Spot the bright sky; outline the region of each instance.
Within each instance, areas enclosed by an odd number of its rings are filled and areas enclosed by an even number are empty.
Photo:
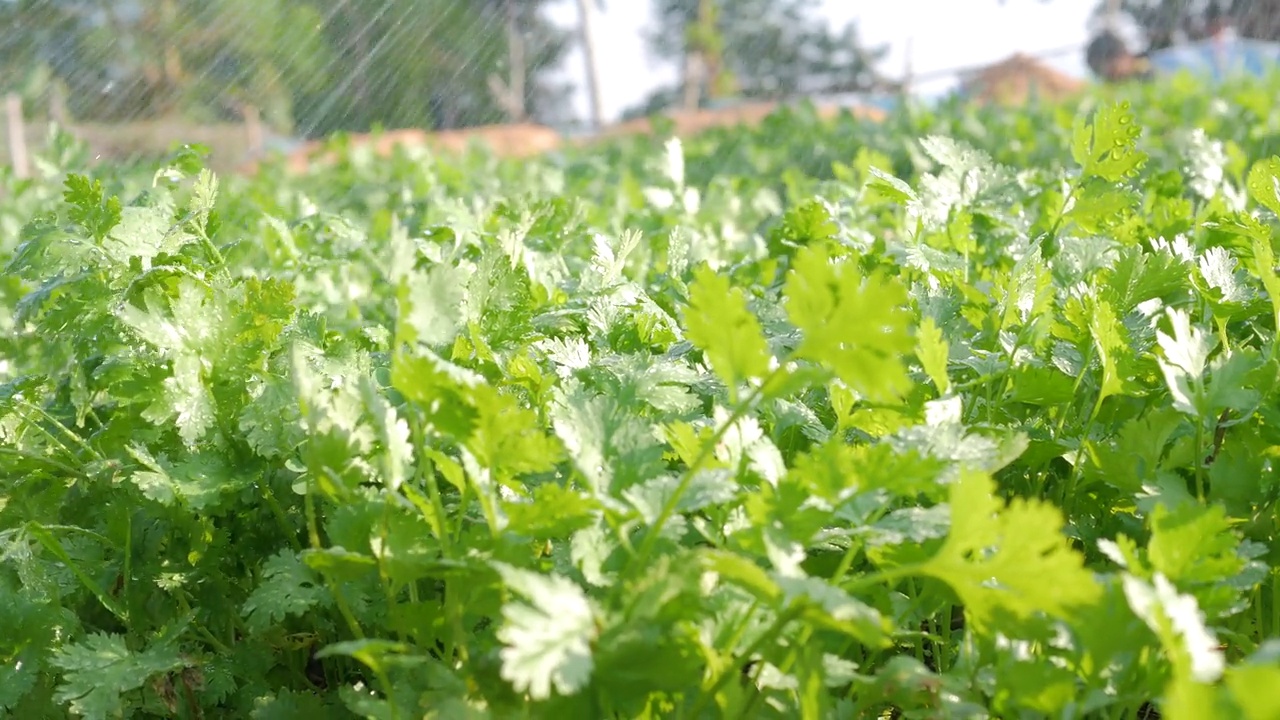
[[[914,75],[991,63],[1018,52],[1033,54],[1078,46],[1078,51],[1046,59],[1047,63],[1067,73],[1084,77],[1083,45],[1087,42],[1087,22],[1098,0],[993,0],[822,0],[827,14],[837,24],[857,20],[859,35],[865,44],[890,46],[881,69],[892,77],[901,77],[905,66],[907,44],[911,46],[911,61]],[[615,119],[622,111],[642,101],[655,87],[675,81],[675,66],[670,62],[648,56],[640,29],[651,23],[650,0],[606,0],[606,11],[594,14],[602,87],[602,99],[606,120]],[[577,24],[576,2],[564,0],[549,7],[551,16],[563,24]],[[927,95],[945,91],[956,82],[954,76],[917,84],[918,91]],[[568,71],[583,89],[583,61],[576,49],[567,60]],[[579,113],[585,118],[588,113],[584,88],[578,98]]]

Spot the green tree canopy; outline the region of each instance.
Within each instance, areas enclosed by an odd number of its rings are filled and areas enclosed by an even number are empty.
[[[391,127],[449,127],[500,122],[512,116],[494,88],[493,78],[510,81],[512,39],[508,22],[512,17],[523,48],[523,100],[526,114],[538,117],[561,106],[566,87],[549,83],[544,72],[558,61],[567,45],[566,34],[546,21],[539,11],[546,0],[377,0],[357,4],[347,0],[308,0],[325,13],[324,36],[337,56],[328,82],[319,91],[309,94],[298,113],[300,122],[319,131],[368,128],[377,123]]]
[[[1120,0],[1119,9],[1134,20],[1145,36],[1152,50],[1169,46],[1181,38],[1198,41],[1212,34],[1217,23],[1227,21],[1241,37],[1271,41],[1280,40],[1280,0]],[[1108,10],[1108,1],[1101,0],[1094,15],[1100,20]]]
[[[0,65],[12,89],[29,89],[35,82],[55,78],[67,87],[73,117],[102,121],[174,116],[202,122],[238,117],[246,102],[258,106],[273,126],[313,134],[370,128],[456,126],[498,121],[508,117],[535,117],[563,108],[567,85],[550,83],[547,72],[567,49],[567,33],[544,19],[540,11],[547,0],[133,0],[105,3],[98,0],[0,0],[0,19],[9,30],[0,35]]]
[[[703,104],[718,97],[733,95],[749,99],[776,100],[813,93],[861,91],[876,87],[882,82],[874,67],[887,51],[887,47],[868,48],[861,40],[853,23],[836,30],[821,16],[817,0],[654,0],[654,13],[658,21],[647,37],[649,48],[658,56],[683,58],[680,88],[661,88],[648,101],[645,109],[654,110],[681,97]]]

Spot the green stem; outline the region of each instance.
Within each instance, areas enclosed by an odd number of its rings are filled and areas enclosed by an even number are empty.
[[[1051,227],[1047,239],[1050,241],[1056,241],[1057,237],[1063,226],[1067,213],[1067,207],[1071,204],[1083,183],[1083,177],[1078,181],[1071,184],[1067,195],[1064,199],[1060,213]]]
[[[782,612],[771,626],[754,641],[738,658],[749,659],[768,643],[773,641],[790,622],[801,614],[801,607],[797,605]],[[712,700],[727,680],[734,675],[733,671],[739,664],[731,662],[718,673],[715,680],[706,691],[701,692],[689,715],[694,718],[698,717],[701,710],[707,703]]]
[[[759,681],[764,669],[764,662],[759,662],[752,670],[750,679],[750,683],[752,691],[747,701],[742,708],[739,717],[745,719],[753,717],[751,713],[754,709],[756,703],[763,694],[759,688]]]
[[[849,572],[861,549],[861,544],[850,539],[850,545],[843,555],[840,562],[830,580],[830,584],[838,586]],[[891,511],[891,507],[886,506],[868,515],[866,522],[868,527],[878,522]]]
[[[735,406],[729,417],[715,432],[709,441],[704,443],[698,455],[681,476],[679,483],[664,505],[656,520],[649,529],[637,553],[630,564],[629,570],[646,566],[665,525],[670,519],[683,496],[691,485],[693,479],[714,452],[715,448],[733,426],[746,415],[750,408],[764,396],[765,389],[784,373],[785,364],[779,364],[752,392],[746,399]]]
[[[0,447],[0,454],[7,455],[29,461],[40,463],[69,475],[76,476],[80,476],[80,471],[73,467],[57,460],[14,448],[6,447]]]
[[[620,545],[627,554],[634,558],[636,554],[636,550],[627,531],[609,511],[606,510],[602,512],[601,517],[614,533],[617,537]]]
[[[401,490],[426,518],[440,544],[441,555],[450,560],[453,555],[452,530],[444,505],[435,463],[424,454],[423,460],[414,471],[417,484],[425,487],[427,496],[425,504],[414,483],[402,486]],[[420,412],[412,411],[405,414],[411,429],[411,437],[418,446],[429,447]]]
[[[1265,592],[1263,586],[1259,585],[1254,594],[1254,598],[1253,607],[1255,615],[1254,621],[1255,625],[1255,633],[1253,638],[1255,645],[1260,644],[1267,635],[1265,631],[1266,617],[1264,606],[1264,600]]]
[[[445,594],[445,611],[449,624],[449,634],[444,657],[450,661],[454,659],[455,653],[463,664],[468,663],[467,638],[463,621],[464,609],[458,600],[457,581],[446,581],[444,590]]]
[[[922,573],[923,566],[919,564],[912,564],[895,567],[856,577],[841,587],[847,592],[853,593],[857,590],[873,585],[886,583]]]
[[[71,432],[60,422],[42,409],[28,402],[24,402],[17,406],[40,416],[49,421],[64,434],[69,436],[73,443],[86,449],[97,459],[102,460],[101,456],[84,442],[80,437]],[[24,414],[23,419],[29,428],[33,428],[56,446],[60,450],[72,458],[79,459],[75,452],[61,439],[49,429]]]
[[[363,640],[366,636],[345,598],[341,593],[341,587],[330,587],[339,611],[347,625],[349,630],[355,638]],[[390,684],[385,687],[389,694],[390,688]]]
[[[760,599],[753,599],[751,603],[738,622],[733,628],[725,645],[726,648],[735,648],[741,640],[760,605]]]
[[[1280,571],[1273,569],[1272,573],[1271,594],[1271,625],[1267,632],[1262,637],[1269,637],[1280,631]]]
[[[314,478],[309,477],[307,490],[304,496],[304,507],[307,524],[308,539],[310,547],[315,550],[320,550],[322,547],[318,529],[318,522],[314,504],[314,492],[316,491]]]
[[[307,526],[309,545],[312,550],[318,551],[323,549],[319,533],[318,518],[315,507],[314,496],[316,489],[314,485],[314,479],[309,479],[307,491],[304,497],[304,504],[307,521]],[[354,636],[359,639],[364,639],[364,634],[340,591],[340,587],[329,586],[340,612]]]
[[[831,579],[832,585],[839,585],[852,567],[854,561],[857,556],[861,546],[858,543],[851,540],[850,545],[842,557],[840,563],[837,568]],[[867,522],[870,527],[875,521]]]
[[[343,594],[341,586],[330,583],[328,577],[322,574],[333,597],[338,610],[353,637],[363,640],[366,636]],[[304,504],[307,521],[308,538],[311,549],[317,551],[322,549],[314,500],[315,487],[313,478],[309,478],[307,491],[304,497]],[[387,697],[392,710],[392,716],[398,719],[399,713],[391,699],[393,686],[380,668],[371,668],[383,690],[383,694]]]
[[[423,472],[429,501],[432,509],[437,518],[439,536],[442,554],[447,558],[452,558],[451,530],[446,510],[444,506],[437,476],[434,465],[429,464]]]
[[[128,601],[132,572],[132,521],[133,517],[132,513],[127,513],[125,521],[126,525],[125,532],[125,543],[123,555],[123,571],[121,595],[124,600],[125,607],[128,608]]]
[[[467,527],[466,509],[470,500],[471,483],[464,483],[459,493],[458,510],[458,521],[455,527],[455,534],[451,542],[456,546],[463,545],[463,537],[466,531]]]
[[[1102,399],[1100,392],[1096,403],[1086,423],[1084,430],[1079,439],[1080,446],[1076,448],[1075,456],[1070,473],[1062,488],[1060,499],[1060,506],[1071,518],[1071,514],[1068,510],[1068,502],[1074,499],[1076,486],[1078,482],[1080,469],[1084,461],[1084,446],[1089,440],[1089,436],[1095,424],[1096,414]]]
[[[208,235],[205,227],[200,227],[198,234],[202,246],[205,251],[218,268],[224,268],[226,263],[224,256],[216,246]]]
[[[940,647],[935,644],[935,662],[939,674],[945,674],[949,669],[949,652],[952,646],[952,620],[954,613],[953,606],[949,604],[944,607],[945,612],[939,625],[938,630],[942,640]]]
[[[999,398],[1003,400],[1014,386],[1014,372],[1016,365],[1016,354],[1021,348],[1022,339],[1020,334],[1009,355],[1010,362],[1009,369],[1003,376],[1004,381],[1001,387]]]
[[[998,372],[980,375],[962,383],[957,383],[953,382],[950,389],[953,394],[961,394],[971,389],[993,381],[998,380],[1007,376],[1007,372]]]
[[[1092,362],[1095,350],[1094,344],[1090,343],[1087,349],[1082,365],[1081,370],[1073,385],[1072,399],[1066,402],[1066,406],[1062,414],[1060,415],[1055,434],[1061,435],[1067,419],[1071,415],[1070,411],[1086,374]]]
[[[290,526],[288,518],[270,486],[268,479],[264,477],[261,486],[262,490],[260,494],[280,527],[283,535],[287,538],[291,546],[295,552],[300,552],[302,548],[301,542],[298,538],[295,530]]]
[[[80,582],[102,605],[122,622],[127,628],[130,624],[130,620],[126,609],[122,607],[104,592],[99,586],[70,556],[62,545],[46,527],[34,522],[29,522],[26,526],[26,531],[30,534],[70,570]]]
[[[105,459],[98,451],[91,446],[78,435],[73,432],[64,424],[55,418],[43,409],[29,402],[23,401],[22,406],[36,413],[41,416],[55,427],[65,437],[88,453],[96,460],[101,461]]]
[[[906,585],[909,589],[908,595],[912,602],[912,611],[918,610],[920,603],[920,594],[914,578],[908,578]],[[924,663],[924,647],[925,637],[918,635],[914,644],[913,642],[915,658],[922,666]]]
[[[392,505],[389,500],[384,502],[380,528],[381,536],[378,550],[375,554],[380,582],[383,592],[388,614],[393,612],[397,605],[391,576],[386,557],[389,537],[391,533],[390,526],[391,509]],[[403,626],[396,625],[395,633],[398,640],[402,642],[406,641],[405,631]],[[387,494],[394,495],[394,491],[387,490]]]
[[[195,627],[197,633],[212,647],[221,654],[226,655],[231,653],[231,648],[221,641],[202,625],[197,624]]]
[[[41,524],[38,526],[51,532],[56,531],[58,532],[80,534],[90,538],[114,550],[118,550],[121,548],[109,538],[97,532],[76,526],[56,524]]]
[[[1204,475],[1204,462],[1206,455],[1204,438],[1205,440],[1204,425],[1203,419],[1196,417],[1195,460],[1195,477],[1197,493],[1197,498],[1202,502],[1206,501],[1207,494],[1206,483]]]
[[[798,658],[798,649],[806,645],[812,637],[813,631],[813,624],[808,624],[803,627],[796,640],[791,646],[783,660],[779,665],[779,669],[783,675],[787,675]]]
[[[205,627],[199,623],[193,621],[192,624],[197,634],[218,652],[223,654],[227,654],[231,652],[230,646],[220,640],[215,636]],[[189,600],[189,595],[185,592],[177,592],[174,596],[177,600],[182,614],[192,614],[192,609]]]

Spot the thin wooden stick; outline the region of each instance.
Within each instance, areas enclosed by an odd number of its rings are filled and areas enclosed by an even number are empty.
[[[30,177],[30,163],[27,149],[25,124],[23,119],[22,98],[16,93],[9,93],[6,97],[6,110],[8,122],[8,138],[11,162],[14,169],[15,176],[21,180]]]

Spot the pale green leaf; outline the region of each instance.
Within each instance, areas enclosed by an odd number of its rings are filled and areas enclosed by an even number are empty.
[[[262,569],[262,580],[242,606],[242,613],[250,630],[263,631],[288,616],[302,614],[327,601],[328,593],[321,583],[319,577],[309,570],[296,554],[288,550],[282,550],[266,560]]]
[[[911,387],[903,357],[914,350],[915,342],[911,335],[909,303],[906,289],[895,279],[877,273],[866,277],[852,259],[832,259],[823,249],[807,246],[796,254],[792,268],[788,273],[784,289],[787,316],[804,334],[796,356],[824,364],[852,389],[872,402],[893,402]]]
[[[1111,182],[1117,182],[1133,175],[1142,167],[1147,158],[1147,154],[1137,148],[1137,139],[1141,134],[1141,129],[1127,102],[1107,104],[1097,110],[1090,124],[1083,115],[1077,116],[1074,127],[1072,146],[1073,157],[1080,165],[1085,175],[1099,177]]]
[[[1028,619],[1039,612],[1058,619],[1069,619],[1078,610],[1099,601],[1102,587],[1084,566],[1083,556],[1071,546],[1069,539],[1063,534],[1063,516],[1057,508],[1045,501],[1016,498],[1006,506],[994,493],[995,485],[986,473],[966,470],[951,487],[951,529],[940,551],[923,566],[924,572],[950,585],[965,605],[967,618],[975,630],[984,633],[998,631],[1004,618]],[[1044,578],[1054,578],[1048,586]]]
[[[723,380],[731,393],[736,394],[738,384],[746,380],[762,377],[769,369],[770,355],[759,321],[748,309],[746,295],[741,289],[732,287],[727,276],[716,273],[705,265],[696,270],[694,280],[690,287],[690,304],[685,314],[686,334],[691,343],[703,351],[711,367]]]
[[[71,711],[88,720],[104,720],[109,717],[126,717],[123,695],[142,687],[152,676],[184,667],[187,663],[177,649],[167,644],[156,645],[139,652],[133,652],[127,647],[124,636],[95,633],[78,642],[61,647],[49,661],[64,673],[55,696],[58,702],[67,703]]]
[[[496,633],[503,646],[500,655],[502,662],[501,675],[520,692],[527,692],[533,700],[546,700],[554,692],[572,696],[590,681],[594,665],[591,645],[596,636],[595,615],[590,603],[580,587],[563,577],[539,574],[500,563],[493,563],[508,587],[526,601],[508,601],[502,608],[503,623]]]

